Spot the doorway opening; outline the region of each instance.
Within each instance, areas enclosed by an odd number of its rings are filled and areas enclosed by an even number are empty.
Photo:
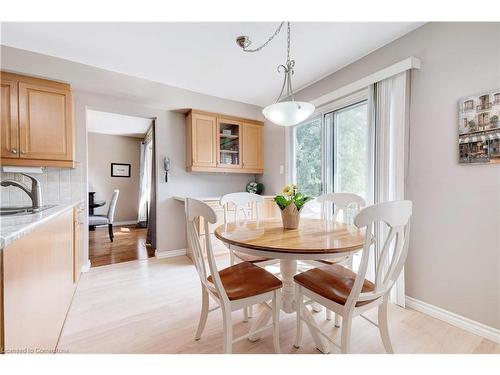
[[[154,256],[156,245],[156,184],[155,161],[155,119],[87,109],[88,186],[89,258],[91,267],[95,267],[134,260],[148,258]]]

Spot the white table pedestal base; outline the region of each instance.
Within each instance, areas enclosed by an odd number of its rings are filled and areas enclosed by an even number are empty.
[[[283,284],[282,291],[282,304],[281,309],[288,314],[296,313],[295,300],[295,290],[293,277],[297,272],[297,260],[289,259],[280,259],[280,270]],[[249,340],[253,342],[259,340],[261,333],[251,334],[268,324],[271,317],[271,311],[267,305],[263,304],[264,310],[256,319],[250,330]],[[329,353],[329,347],[328,342],[319,335],[314,329],[310,328],[314,321],[314,318],[310,312],[305,308],[306,312],[304,314],[305,321],[318,350],[324,353]]]

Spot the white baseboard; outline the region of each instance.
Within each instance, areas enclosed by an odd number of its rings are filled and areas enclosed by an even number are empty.
[[[497,343],[500,343],[500,330],[454,313],[433,305],[424,302],[408,296],[406,296],[406,307],[410,308],[446,322],[452,325]]]
[[[186,249],[168,250],[164,250],[162,251],[157,249],[156,251],[155,249],[155,257],[159,259],[169,258],[173,257],[182,256],[186,255]]]

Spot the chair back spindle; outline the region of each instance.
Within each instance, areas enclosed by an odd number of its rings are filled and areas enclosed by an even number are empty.
[[[345,306],[352,306],[358,301],[367,301],[376,299],[387,294],[394,285],[402,270],[407,257],[409,243],[410,227],[410,220],[412,213],[412,202],[407,200],[381,203],[365,208],[359,213],[355,219],[355,225],[361,229],[365,229],[365,240],[361,259],[355,282]],[[361,292],[365,280],[370,253],[374,247],[374,241],[378,240],[374,235],[375,227],[380,224],[385,225],[388,229],[387,234],[383,240],[380,253],[376,259],[375,278],[375,290],[368,292]]]
[[[259,220],[259,204],[262,205],[264,201],[263,197],[259,195],[245,192],[238,192],[224,195],[221,199],[220,203],[224,208],[224,224],[230,223],[229,212],[229,207],[231,204],[234,208],[234,217],[233,221],[238,222],[240,212],[243,212],[243,216],[244,220]],[[249,216],[247,211],[249,204],[252,212],[252,216]]]
[[[339,217],[341,212],[345,217],[348,207],[351,205],[357,205],[358,210],[366,205],[365,200],[360,196],[356,194],[352,193],[329,193],[318,196],[316,200],[321,206],[321,219],[325,221],[340,221]]]
[[[216,223],[217,219],[216,215],[213,209],[204,202],[191,198],[187,198],[185,205],[187,224],[187,234],[189,246],[192,251],[193,260],[201,282],[209,290],[215,288],[218,298],[227,302],[229,301],[221,280],[218,271],[212,247],[210,236],[203,236],[205,240],[206,258],[207,258],[209,275],[208,274],[197,225],[199,218],[203,218],[204,227],[205,233],[209,233],[209,223],[212,224]],[[209,281],[207,279],[211,274],[213,285],[209,285]]]

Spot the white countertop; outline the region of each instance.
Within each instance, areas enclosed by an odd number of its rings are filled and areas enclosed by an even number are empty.
[[[74,207],[82,202],[80,199],[69,203],[59,204],[35,214],[22,215],[2,216],[0,219],[0,249],[2,249],[9,245],[18,239],[33,231],[39,226],[47,222],[56,216],[65,211]]]
[[[197,199],[203,201],[218,201],[220,200],[222,196],[191,196],[188,198],[192,198]],[[173,200],[174,199],[180,202],[184,203],[186,198],[188,197],[184,196],[173,196]],[[274,195],[262,195],[263,198],[270,198],[270,199],[274,198]]]

